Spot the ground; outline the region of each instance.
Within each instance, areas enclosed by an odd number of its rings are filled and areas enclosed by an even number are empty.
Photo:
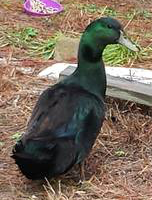
[[[41,200],[66,199],[77,200],[82,199],[86,200],[99,199],[108,200],[112,199],[117,200],[152,200],[152,108],[136,104],[132,102],[121,101],[117,99],[106,98],[107,110],[107,116],[102,129],[91,153],[85,164],[86,182],[82,185],[77,185],[78,177],[78,173],[77,166],[66,175],[53,180],[45,181],[31,181],[22,176],[14,162],[10,157],[12,148],[16,141],[16,137],[25,130],[34,105],[41,91],[54,82],[46,79],[41,79],[36,76],[39,71],[55,61],[45,59],[39,56],[31,57],[22,46],[8,43],[8,45],[2,45],[4,41],[3,39],[12,30],[19,30],[26,27],[33,27],[39,30],[40,38],[47,38],[53,35],[57,30],[75,36],[80,33],[89,22],[102,14],[94,11],[95,8],[101,6],[111,8],[107,11],[115,15],[115,10],[118,14],[115,16],[120,19],[124,25],[128,24],[127,31],[131,36],[139,41],[141,46],[145,47],[152,42],[152,26],[151,21],[152,1],[136,0],[126,0],[124,4],[124,0],[111,1],[109,0],[105,1],[93,0],[96,7],[92,6],[92,1],[87,1],[84,6],[81,0],[63,0],[62,3],[66,10],[60,15],[54,16],[50,19],[34,18],[25,14],[22,8],[22,1],[16,0],[12,1],[6,0],[1,0],[0,17],[1,26],[0,31],[1,50],[0,55],[0,133],[1,137],[0,142],[0,200],[21,200],[25,199],[29,200],[33,199]],[[136,60],[133,64],[134,67],[152,68],[151,60],[148,56],[145,60]],[[34,69],[29,74],[25,74],[19,69],[22,67]],[[139,12],[131,17],[135,10]]]

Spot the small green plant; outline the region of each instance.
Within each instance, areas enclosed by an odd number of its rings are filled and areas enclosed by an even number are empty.
[[[34,39],[35,39],[38,34],[38,31],[35,29],[31,27],[29,27],[19,30],[14,31],[10,30],[3,31],[3,33],[1,32],[2,37],[0,37],[1,41],[0,39],[0,47],[3,46],[12,45],[18,47],[23,47],[23,48],[29,45],[30,42]]]
[[[54,54],[54,51],[55,45],[58,40],[61,36],[62,34],[61,32],[57,32],[54,36],[46,40],[41,40],[32,42],[29,47],[29,55],[34,56],[41,56],[47,59],[49,59],[53,58]]]
[[[31,27],[27,27],[29,28],[25,28],[23,31],[23,35],[25,40],[30,39],[37,36],[38,34],[38,30]]]
[[[127,20],[132,20],[136,14],[135,10],[133,11],[128,12],[124,15]]]
[[[115,151],[115,155],[119,157],[123,157],[127,155],[126,154],[123,150],[119,149]]]
[[[145,19],[151,19],[152,17],[152,12],[149,11],[144,9],[145,10],[136,10],[137,15],[144,18]]]
[[[13,39],[14,36],[14,39],[17,39],[17,42],[21,42],[19,43],[31,41],[32,39],[38,35],[38,30],[34,28],[30,27],[28,27],[23,29],[22,29],[18,31],[13,31],[15,32],[10,33],[10,35]]]
[[[134,18],[134,17],[138,18],[136,17],[143,17],[145,19],[152,19],[152,12],[151,12],[147,10],[139,10],[136,9],[132,10],[125,15],[125,18],[129,20]]]
[[[53,36],[45,40],[40,38],[38,38],[38,30],[34,28],[30,27],[28,27],[23,29],[15,31],[10,30],[8,31],[0,31],[0,47],[8,46],[8,45],[23,49],[25,49],[26,50],[28,55],[33,56],[39,56],[43,57],[47,59],[53,58],[54,52],[54,48],[57,41],[61,34],[62,33],[58,32]]]
[[[11,139],[18,141],[20,138],[22,134],[21,132],[17,132],[11,136]]]
[[[106,64],[113,65],[122,65],[131,63],[136,61],[137,59],[138,61],[151,60],[152,58],[152,44],[148,45],[148,46],[143,48],[138,52],[134,52],[121,45],[117,44],[119,45],[115,44],[117,45],[108,45],[104,51],[103,54],[103,60],[104,60]]]
[[[117,16],[117,12],[112,8],[108,7],[107,6],[104,12],[104,16],[105,15],[113,17]]]
[[[87,13],[87,12],[90,13],[94,13],[99,11],[99,8],[94,4],[80,4],[76,6],[78,7],[77,8]]]
[[[32,41],[34,37],[36,37],[38,34],[38,30],[35,29],[31,27],[26,27],[28,28],[25,28],[20,31],[16,31],[12,33],[12,38],[13,36],[15,40],[15,38],[18,39],[19,44],[20,43],[24,43]]]
[[[113,65],[122,65],[126,63],[129,63],[131,60],[136,59],[137,59],[138,55],[138,53],[134,52],[133,52],[129,50],[125,47],[118,44],[119,45],[108,45],[104,51],[103,54],[103,58],[106,64]]]
[[[10,0],[6,0],[2,2],[1,3],[2,8],[3,7],[7,7],[11,5],[12,3],[12,1]]]
[[[0,149],[3,145],[4,147],[4,142],[1,142],[0,140]]]
[[[109,16],[116,16],[117,14],[117,12],[113,9],[109,7],[99,7],[95,4],[81,4],[77,5],[77,8],[87,13],[95,14],[93,13],[103,14]]]
[[[142,48],[140,52],[138,54],[138,58],[140,61],[144,60],[142,61],[147,60],[151,60],[152,58],[152,43],[150,44],[146,47]]]

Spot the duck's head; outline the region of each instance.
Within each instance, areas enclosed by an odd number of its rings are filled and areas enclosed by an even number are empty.
[[[96,20],[91,23],[86,29],[81,39],[80,45],[81,53],[82,53],[85,58],[87,53],[87,57],[91,57],[94,55],[95,57],[100,55],[101,58],[101,50],[104,50],[105,46],[109,44],[121,44],[133,51],[139,51],[139,48],[132,42],[127,37],[120,23],[115,19],[108,17],[103,17],[101,18]]]

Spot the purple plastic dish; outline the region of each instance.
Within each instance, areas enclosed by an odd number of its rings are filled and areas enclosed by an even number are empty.
[[[31,15],[34,16],[49,16],[53,14],[59,13],[59,12],[63,11],[63,6],[57,2],[56,1],[48,0],[37,0],[45,4],[47,6],[44,6],[48,8],[50,7],[56,10],[54,13],[47,13],[35,12],[31,10],[31,7],[30,0],[26,0],[23,6],[24,6],[24,9],[26,13]]]

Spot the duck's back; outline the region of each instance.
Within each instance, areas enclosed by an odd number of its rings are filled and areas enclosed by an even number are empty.
[[[76,85],[66,85],[59,83],[43,92],[38,101],[34,109],[30,120],[28,124],[27,132],[23,136],[21,140],[17,143],[13,151],[13,157],[24,175],[32,179],[37,179],[47,177],[52,177],[64,173],[74,165],[74,164],[79,163],[85,158],[91,149],[102,125],[104,118],[104,105],[103,100],[91,93]]]

